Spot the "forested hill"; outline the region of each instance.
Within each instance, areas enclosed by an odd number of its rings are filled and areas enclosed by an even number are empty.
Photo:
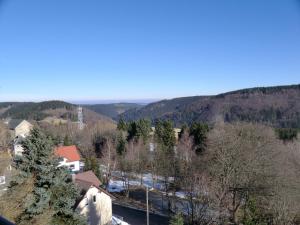
[[[60,101],[45,101],[43,102],[36,103],[32,102],[8,102],[0,103],[1,117],[5,118],[9,117],[15,119],[26,119],[41,120],[48,116],[51,116],[51,113],[46,111],[52,110],[65,109],[65,113],[73,111],[74,105],[71,104],[66,102]]]
[[[89,105],[85,105],[83,106],[93,111],[109,117],[113,119],[117,119],[119,115],[131,109],[138,109],[142,107],[142,105],[141,104],[131,103],[114,103],[110,104],[99,104]]]
[[[6,102],[0,103],[0,118],[24,119],[40,121],[48,117],[52,117],[72,121],[77,121],[77,106],[63,101],[44,101],[39,103],[31,102]],[[92,111],[88,109],[84,108],[83,110],[84,114],[84,118],[85,122],[90,122],[94,121],[101,120],[105,122],[114,123],[111,119],[98,113]]]
[[[150,104],[139,109],[132,109],[120,115],[127,120],[134,120],[142,118],[147,118],[153,121],[160,119],[171,119],[177,127],[184,123],[190,123],[193,121],[199,121],[212,123],[218,120],[223,120],[227,122],[240,121],[256,122],[268,124],[277,127],[289,127],[300,128],[300,85],[292,85],[288,86],[283,86],[265,87],[246,89],[225,93],[213,96],[199,96],[178,98],[169,100],[165,100]]]

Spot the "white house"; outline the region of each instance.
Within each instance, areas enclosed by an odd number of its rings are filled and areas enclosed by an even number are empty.
[[[17,156],[22,156],[24,149],[22,145],[22,140],[23,142],[24,138],[20,136],[21,137],[16,137],[14,140],[13,148],[14,150],[14,155]]]
[[[91,171],[86,171],[88,172],[80,173],[75,175],[75,183],[81,191],[82,195],[77,204],[76,209],[80,214],[86,217],[89,225],[112,225],[112,201],[114,197],[106,191],[100,187],[99,187],[101,183],[94,173]]]
[[[24,150],[22,145],[22,141],[28,136],[30,135],[30,131],[32,130],[33,126],[32,124],[25,120],[17,120],[13,119],[8,122],[10,130],[14,133],[14,145],[13,147],[14,151],[14,155],[18,156],[22,156],[22,154]]]
[[[55,150],[55,155],[61,159],[60,163],[59,161],[59,166],[66,166],[70,171],[75,172],[79,172],[80,170],[80,155],[75,145],[71,145],[73,146],[65,146],[57,147]]]
[[[30,133],[31,129],[32,131],[33,126],[32,124],[25,120],[11,119],[8,124],[10,129],[10,130],[14,131],[14,136],[17,137],[23,137],[23,138],[27,137]]]

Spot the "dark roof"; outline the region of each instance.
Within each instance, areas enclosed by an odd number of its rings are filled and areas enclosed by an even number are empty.
[[[93,172],[94,171],[87,171],[85,172],[76,174],[75,177],[75,183],[78,183],[79,187],[81,184],[84,188],[88,182],[89,186],[86,188],[88,188],[92,185],[96,186],[94,187],[99,187],[101,184],[101,182]]]
[[[93,172],[94,171],[87,171],[85,172],[76,174],[75,177],[75,182],[76,184],[79,188],[81,192],[81,194],[85,195],[85,194],[89,189],[92,186],[98,188],[100,192],[103,192],[112,198],[115,199],[115,197],[104,189],[99,186],[102,184],[101,182]]]
[[[20,119],[11,119],[8,124],[9,129],[13,130],[24,120]]]

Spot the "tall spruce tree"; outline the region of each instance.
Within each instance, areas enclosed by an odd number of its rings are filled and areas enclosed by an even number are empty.
[[[203,153],[205,150],[207,146],[207,134],[209,130],[209,126],[207,125],[208,124],[195,122],[191,125],[190,130],[190,136],[192,136],[193,137],[195,150],[197,154]]]
[[[24,151],[22,156],[16,160],[16,167],[19,172],[19,175],[16,180],[12,185],[22,185],[22,181],[26,179],[33,179],[34,183],[33,191],[25,198],[24,210],[17,223],[28,220],[29,221],[35,218],[35,217],[44,213],[52,213],[53,221],[50,223],[59,225],[72,224],[77,225],[85,224],[83,219],[72,210],[79,193],[72,181],[71,177],[66,168],[58,167],[58,161],[54,156],[53,151],[54,147],[52,141],[48,138],[38,129],[33,129],[29,137],[24,140],[23,145]]]
[[[165,146],[167,150],[173,151],[174,147],[176,143],[176,139],[173,125],[171,121],[159,121],[156,123],[155,130],[155,138],[158,143]]]

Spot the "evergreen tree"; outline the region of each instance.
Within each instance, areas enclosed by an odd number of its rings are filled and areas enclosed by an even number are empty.
[[[121,134],[118,138],[117,143],[116,150],[119,155],[122,155],[126,150],[126,141],[122,135]]]
[[[156,123],[155,130],[155,138],[158,143],[163,145],[168,148],[166,149],[173,150],[174,147],[176,142],[176,139],[173,125],[171,121],[159,121]]]
[[[92,170],[97,177],[101,180],[102,180],[101,172],[99,167],[99,163],[98,163],[96,158],[94,157],[90,157],[85,159],[85,165],[84,170],[87,171]]]
[[[134,140],[136,143],[141,137],[144,143],[146,143],[148,140],[150,135],[151,129],[151,124],[149,120],[143,119],[141,119],[137,121],[130,122],[127,127],[128,128],[127,133],[128,131],[127,140],[128,142],[132,140]]]
[[[24,210],[22,214],[19,218],[19,222],[26,220],[30,220],[41,214],[51,212],[54,218],[62,221],[68,221],[68,223],[58,223],[61,224],[73,224],[85,224],[81,222],[80,216],[75,213],[72,208],[74,206],[76,198],[78,197],[78,193],[66,168],[62,167],[58,167],[58,159],[53,157],[53,142],[48,138],[38,129],[33,129],[29,137],[24,140],[23,145],[24,151],[22,156],[16,160],[16,165],[19,175],[16,180],[21,180],[18,182],[14,181],[11,185],[22,185],[22,182],[27,178],[33,179],[34,183],[34,187],[31,193],[25,198]],[[68,218],[67,220],[63,219]]]
[[[196,153],[198,154],[202,152],[206,149],[207,134],[209,130],[209,129],[208,125],[203,123],[194,122],[191,126],[190,129],[190,134],[193,138],[195,147],[196,149]]]
[[[295,139],[297,139],[298,131],[297,129],[293,128],[278,128],[277,130],[276,128],[276,133],[279,139],[285,141],[291,141]]]
[[[127,136],[127,140],[128,142],[134,139],[136,139],[137,135],[138,137],[138,131],[137,124],[134,120],[132,123],[131,121],[128,125],[128,129],[127,132],[128,132]]]
[[[184,221],[183,218],[181,214],[175,214],[177,215],[173,216],[170,222],[170,225],[184,225]]]
[[[67,134],[64,138],[63,144],[65,145],[63,146],[71,146],[73,144],[71,139]]]
[[[128,125],[123,118],[120,118],[118,122],[117,129],[121,131],[127,131],[128,127]]]
[[[148,140],[150,135],[151,129],[151,122],[149,120],[145,119],[141,119],[137,121],[137,139],[139,138],[143,138],[142,139],[145,144]]]

